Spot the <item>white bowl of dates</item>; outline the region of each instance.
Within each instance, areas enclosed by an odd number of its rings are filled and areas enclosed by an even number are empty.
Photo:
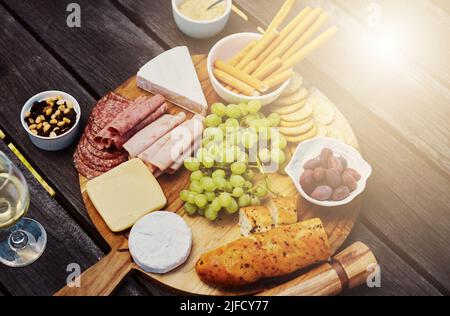
[[[356,149],[338,140],[324,137],[320,137],[301,143],[297,148],[292,159],[286,169],[286,173],[290,176],[298,191],[306,200],[316,205],[327,207],[334,207],[344,205],[349,203],[364,191],[368,179],[372,172],[371,166],[365,161]]]
[[[34,96],[27,101],[22,109],[20,119],[23,127],[27,132],[33,144],[41,149],[49,151],[57,151],[65,148],[71,145],[77,137],[81,115],[81,109],[79,104],[73,96],[61,91],[45,91]]]

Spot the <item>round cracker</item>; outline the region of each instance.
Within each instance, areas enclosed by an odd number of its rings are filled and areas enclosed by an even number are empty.
[[[303,121],[313,116],[315,107],[313,103],[308,101],[307,101],[304,107],[297,111],[293,113],[286,115],[282,115],[280,116],[282,121],[290,122],[294,122]]]
[[[280,127],[279,130],[284,136],[300,136],[306,133],[312,129],[314,128],[315,122],[312,118],[311,120],[304,124],[296,126],[297,127]]]
[[[300,88],[300,89],[292,94],[285,96],[281,97],[272,104],[272,106],[276,108],[278,107],[282,107],[292,105],[298,103],[299,103],[305,99],[308,95],[308,90],[304,88]]]
[[[318,131],[317,135],[315,136],[320,137],[327,137],[328,135],[328,128],[325,126],[319,124]]]
[[[306,133],[302,135],[293,137],[287,136],[285,137],[288,142],[293,143],[300,143],[304,141],[308,140],[315,137],[316,136],[318,131],[318,127],[317,124],[314,124],[314,126],[311,130]]]
[[[304,100],[298,103],[291,105],[282,107],[274,108],[273,110],[274,112],[279,114],[280,115],[287,115],[298,111],[304,107],[306,103],[306,99],[304,99]]]
[[[327,100],[318,100],[316,103],[314,114],[315,119],[317,123],[324,125],[329,125],[334,121],[336,113],[334,106],[330,104]]]
[[[312,118],[314,117],[310,117],[306,119],[301,121],[290,122],[284,121],[280,121],[280,127],[294,127],[305,124],[314,119]]]
[[[296,92],[302,87],[303,83],[303,78],[299,73],[295,72],[291,79],[291,80],[288,86],[283,92],[281,95],[282,97],[290,95]]]

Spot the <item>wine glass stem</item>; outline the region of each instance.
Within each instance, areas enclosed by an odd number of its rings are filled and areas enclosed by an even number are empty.
[[[16,231],[15,231],[11,234],[9,239],[11,247],[15,249],[21,249],[25,247],[28,243],[28,237],[25,232],[21,231],[22,230],[18,230]]]

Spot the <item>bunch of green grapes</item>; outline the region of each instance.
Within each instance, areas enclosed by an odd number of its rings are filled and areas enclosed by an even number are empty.
[[[185,160],[184,165],[191,172],[189,189],[181,192],[179,197],[186,203],[184,208],[187,213],[193,215],[197,213],[213,221],[218,217],[219,213],[223,210],[231,214],[235,213],[242,207],[260,205],[261,199],[267,196],[269,190],[265,184],[254,185],[255,170],[261,170],[263,165],[274,162],[277,167],[285,163],[286,157],[283,151],[287,145],[286,139],[274,128],[280,124],[280,118],[278,114],[271,114],[267,116],[260,112],[262,104],[258,101],[251,101],[247,104],[231,104],[227,106],[221,103],[216,103],[211,106],[212,113],[205,118],[206,128],[203,133],[202,145],[194,156]]]

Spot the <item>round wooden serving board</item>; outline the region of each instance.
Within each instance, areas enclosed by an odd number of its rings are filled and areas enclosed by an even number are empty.
[[[128,249],[127,238],[128,232],[117,234],[110,231],[90,201],[86,191],[87,179],[80,175],[80,186],[85,205],[89,215],[98,230],[112,248],[111,253],[84,273],[81,278],[81,288],[63,288],[56,295],[109,295],[130,271],[135,270],[142,272],[155,282],[175,292],[205,295],[240,295],[257,293],[288,281],[305,272],[299,271],[291,275],[275,279],[267,280],[245,288],[231,289],[224,289],[211,286],[202,282],[196,274],[195,265],[201,254],[239,238],[238,216],[225,215],[219,220],[212,222],[200,216],[188,216],[183,209],[183,203],[179,198],[180,191],[187,188],[189,184],[189,172],[183,168],[174,175],[163,175],[158,180],[167,198],[168,203],[165,209],[175,212],[182,216],[192,230],[193,236],[193,245],[191,254],[187,262],[177,269],[169,273],[162,275],[146,273],[133,263]],[[300,202],[299,215],[300,221],[318,216],[322,220],[329,238],[333,254],[339,249],[351,231],[362,205],[362,196],[345,206],[331,209],[318,207],[310,204],[304,200]],[[209,105],[220,100],[211,86],[206,68],[206,55],[198,55],[192,57],[207,100]],[[285,196],[294,196],[298,194],[293,184],[288,176],[276,175],[270,175],[270,183],[281,193]],[[349,124],[340,112],[336,108],[336,119],[331,125],[344,135],[348,143],[357,146],[357,140]],[[114,91],[130,99],[149,94],[137,87],[136,78],[132,77]],[[184,110],[171,104],[169,112],[173,114]]]

